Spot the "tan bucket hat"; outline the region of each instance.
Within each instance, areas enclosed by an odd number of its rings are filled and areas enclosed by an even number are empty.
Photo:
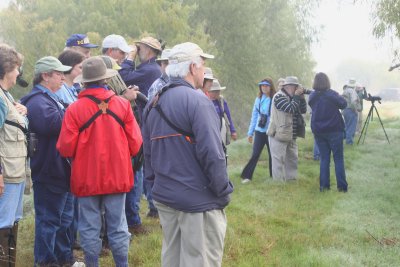
[[[78,75],[74,80],[75,83],[81,83],[99,81],[105,79],[110,78],[118,74],[119,73],[115,70],[111,69],[107,69],[106,65],[102,58],[100,56],[96,56],[87,59],[83,61],[82,66],[82,74]]]
[[[162,52],[162,50],[160,42],[156,39],[152,37],[148,36],[143,38],[139,41],[134,42],[137,43],[141,43],[146,45],[160,52]]]
[[[221,87],[220,83],[219,83],[218,79],[216,79],[214,78],[211,88],[210,87],[209,92],[213,91],[217,91],[224,90],[227,88],[225,87]]]

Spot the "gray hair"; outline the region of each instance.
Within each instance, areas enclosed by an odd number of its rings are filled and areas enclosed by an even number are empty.
[[[189,72],[190,66],[193,62],[196,66],[196,67],[200,67],[202,62],[202,60],[201,56],[197,56],[190,60],[174,64],[169,64],[166,69],[166,73],[169,77],[178,78],[183,78],[187,76]]]

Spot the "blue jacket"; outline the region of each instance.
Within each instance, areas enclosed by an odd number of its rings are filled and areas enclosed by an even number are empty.
[[[341,114],[339,110],[346,108],[347,104],[345,98],[341,96],[335,91],[331,89],[326,90],[316,90],[311,93],[308,103],[312,109],[311,124],[312,133],[316,134],[336,132],[344,131],[344,122]]]
[[[139,91],[148,97],[148,90],[155,80],[159,78],[162,74],[160,66],[156,62],[156,56],[148,61],[141,64],[135,69],[135,65],[133,61],[129,60],[124,60],[119,71],[120,75],[127,86],[131,85],[135,85],[139,87]]]
[[[259,132],[265,133],[268,127],[270,118],[270,111],[269,106],[270,108],[271,99],[264,94],[263,93],[261,98],[257,97],[255,100],[253,107],[251,120],[249,126],[248,132],[248,136],[253,136],[254,134],[254,130],[255,130]],[[268,115],[267,120],[266,126],[262,128],[258,126],[258,123],[260,119],[260,113]]]
[[[174,78],[169,82],[175,86],[162,93],[158,103],[165,115],[173,125],[194,135],[194,140],[190,141],[168,125],[155,108],[148,111],[151,103],[147,105],[144,111],[142,132],[144,144],[145,168],[145,175],[147,180],[154,181],[152,192],[153,199],[174,209],[186,212],[202,212],[215,209],[222,209],[230,202],[230,195],[233,191],[233,186],[228,178],[225,155],[222,146],[222,142],[220,134],[220,123],[212,102],[204,95],[200,94],[188,83],[182,79]]]
[[[64,157],[63,159],[55,147],[60,133],[64,113],[64,109],[60,103],[55,100],[57,98],[49,91],[39,85],[35,85],[31,92],[21,99],[21,103],[27,107],[30,131],[37,134],[38,142],[38,150],[32,158],[30,162],[33,182],[38,182],[57,187],[60,192],[64,192],[69,191],[70,185],[70,166]]]

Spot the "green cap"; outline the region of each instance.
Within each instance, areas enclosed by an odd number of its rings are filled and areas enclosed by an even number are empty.
[[[34,67],[34,73],[37,74],[49,72],[53,71],[57,71],[64,72],[68,71],[73,67],[63,65],[58,59],[52,56],[47,56],[42,58],[37,61]]]

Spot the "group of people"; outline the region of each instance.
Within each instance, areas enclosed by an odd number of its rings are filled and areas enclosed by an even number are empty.
[[[110,34],[103,39],[100,56],[91,56],[91,50],[100,46],[91,43],[85,34],[73,34],[67,39],[65,48],[58,57],[44,56],[35,63],[32,91],[17,102],[8,91],[16,84],[24,57],[9,45],[0,44],[0,212],[0,263],[15,264],[18,221],[22,218],[23,196],[25,188],[32,177],[34,196],[35,219],[34,266],[69,266],[74,263],[73,246],[82,246],[86,266],[98,266],[100,253],[106,239],[111,250],[116,266],[128,266],[128,253],[131,236],[148,232],[141,222],[139,211],[141,195],[145,194],[149,205],[148,218],[159,218],[163,233],[161,266],[221,266],[227,222],[224,209],[228,205],[233,188],[227,173],[227,145],[238,138],[229,107],[221,92],[226,89],[204,64],[215,56],[205,53],[197,44],[186,42],[165,49],[158,40],[148,35],[130,46],[121,35]],[[298,151],[296,138],[306,136],[303,115],[308,108],[304,90],[297,77],[289,76],[278,80],[276,88],[271,78],[265,78],[258,83],[259,91],[254,103],[248,133],[248,141],[253,144],[252,154],[241,175],[243,185],[251,181],[262,150],[266,145],[269,156],[269,174],[274,180],[289,181],[297,179]],[[344,167],[343,136],[346,131],[346,142],[352,144],[354,116],[352,112],[361,109],[354,105],[355,81],[351,80],[345,88],[343,96],[332,90],[328,76],[324,73],[316,73],[308,103],[312,110],[311,128],[320,152],[320,191],[330,190],[329,170],[331,153],[333,153],[338,190],[344,192],[348,189]]]
[[[266,78],[259,82],[259,92],[254,103],[248,134],[249,144],[254,142],[251,158],[244,168],[241,175],[243,184],[249,183],[252,179],[253,174],[262,150],[266,146],[268,151],[270,176],[275,180],[284,181],[295,180],[297,176],[298,150],[296,139],[300,137],[305,138],[305,124],[303,115],[307,110],[306,92],[295,76],[289,76],[278,80],[278,89],[276,90],[272,79]],[[347,192],[348,188],[344,167],[343,144],[344,134],[346,137],[346,143],[351,143],[356,127],[348,127],[347,113],[360,111],[359,106],[355,107],[348,96],[349,95],[347,87],[351,86],[355,81],[348,85],[342,96],[332,89],[328,76],[321,72],[315,75],[313,83],[313,91],[309,94],[308,105],[312,108],[311,127],[319,151],[320,163],[320,191],[330,190],[330,158],[333,153],[338,192]],[[355,95],[354,101],[358,101],[359,97]],[[357,123],[357,117],[352,123]],[[351,87],[354,91],[355,86]]]
[[[116,266],[128,266],[128,251],[132,234],[143,234],[147,230],[142,226],[139,210],[141,196],[144,192],[150,207],[147,216],[160,219],[163,233],[161,266],[221,266],[226,224],[225,208],[228,204],[234,188],[227,175],[226,146],[237,137],[228,106],[220,92],[225,89],[213,75],[212,70],[205,67],[206,60],[215,57],[204,52],[198,45],[188,42],[179,44],[165,50],[158,39],[148,36],[129,46],[123,36],[113,34],[104,38],[101,47],[102,56],[91,56],[91,49],[99,47],[90,42],[86,34],[73,34],[67,39],[65,49],[58,57],[44,56],[35,63],[32,90],[18,102],[8,92],[15,85],[24,57],[9,45],[0,44],[0,140],[0,215],[0,265],[15,266],[18,223],[22,216],[24,185],[32,176],[35,218],[34,266],[70,266],[74,264],[73,246],[78,245],[83,249],[85,266],[98,266],[105,235]]]

